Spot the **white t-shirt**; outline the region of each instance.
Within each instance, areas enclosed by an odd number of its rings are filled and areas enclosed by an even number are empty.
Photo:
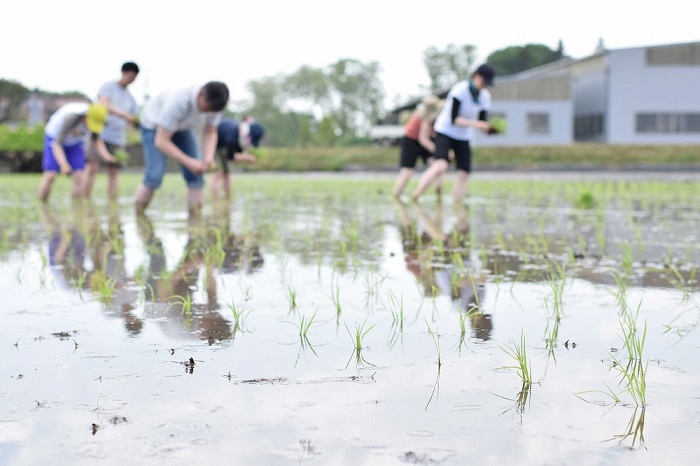
[[[63,105],[55,112],[51,116],[45,127],[45,134],[53,140],[57,140],[62,146],[72,146],[84,142],[88,131],[84,121],[78,122],[78,118],[86,115],[88,110],[89,103],[75,102]]]
[[[111,81],[102,85],[98,92],[98,98],[106,98],[111,106],[125,113],[135,114],[137,107],[136,101],[128,89],[121,87],[117,81]],[[100,135],[105,142],[119,146],[126,146],[126,134],[128,122],[123,118],[110,113],[107,118],[106,124],[103,133]]]
[[[173,132],[195,129],[201,124],[208,126],[217,127],[221,118],[221,112],[200,112],[197,106],[197,96],[202,85],[179,89],[167,90],[147,102],[143,108],[140,121],[141,127],[154,130],[158,126]]]
[[[465,141],[473,139],[474,135],[474,128],[457,126],[452,123],[452,118],[453,98],[459,100],[460,104],[458,116],[473,120],[478,120],[480,111],[489,111],[491,107],[491,96],[489,91],[485,88],[481,89],[475,103],[469,88],[469,80],[465,80],[457,83],[450,90],[441,111],[436,120],[434,126],[435,131],[457,140],[461,140]]]

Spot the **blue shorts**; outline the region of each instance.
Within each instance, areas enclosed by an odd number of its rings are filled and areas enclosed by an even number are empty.
[[[154,190],[160,188],[166,169],[168,156],[161,152],[155,145],[155,141],[156,129],[148,129],[141,127],[141,135],[145,165],[146,168],[143,180],[143,184],[150,189]],[[200,159],[199,154],[197,140],[191,129],[174,133],[171,141],[183,152],[191,158]],[[181,166],[181,172],[189,188],[200,189],[204,186],[204,178],[202,174],[194,174],[183,166]]]
[[[80,142],[76,144],[68,146],[62,146],[68,163],[74,171],[79,171],[84,169],[85,165],[85,156],[84,143]],[[57,162],[54,155],[52,146],[53,140],[50,136],[45,136],[42,165],[43,171],[54,172],[60,172],[60,167]]]

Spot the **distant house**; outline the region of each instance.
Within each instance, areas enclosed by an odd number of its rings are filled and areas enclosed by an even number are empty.
[[[506,118],[509,130],[504,135],[488,136],[478,133],[475,144],[482,146],[561,145],[577,142],[594,142],[637,145],[654,144],[700,144],[700,100],[697,89],[700,78],[700,42],[605,50],[581,59],[567,58],[513,75],[497,77],[491,91],[493,102],[491,114]],[[415,101],[391,111],[399,121],[400,115],[415,107],[419,101]]]

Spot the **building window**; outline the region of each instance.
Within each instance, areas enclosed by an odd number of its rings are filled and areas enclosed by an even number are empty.
[[[574,123],[574,133],[576,138],[583,138],[591,136],[603,135],[603,126],[604,120],[602,114],[593,114],[591,115],[581,115],[576,117]]]
[[[545,113],[528,113],[526,116],[526,122],[527,134],[532,134],[536,135],[549,134],[550,130],[549,119],[549,114]]]
[[[660,133],[664,134],[677,133],[696,133],[700,132],[700,114],[694,113],[641,113],[636,115],[636,133]]]

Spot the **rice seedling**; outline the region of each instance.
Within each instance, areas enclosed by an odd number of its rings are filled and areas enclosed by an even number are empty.
[[[350,328],[345,324],[347,330],[354,346],[353,353],[350,358],[346,367],[347,368],[354,355],[355,357],[357,366],[363,363],[371,364],[366,361],[363,356],[364,344],[364,339],[371,329],[377,324],[373,324],[365,329],[367,321],[366,320],[361,324],[355,324],[355,331],[351,332]]]
[[[306,338],[309,330],[314,323],[315,319],[318,310],[317,308],[310,318],[307,318],[306,315],[299,315],[299,323],[292,323],[298,327],[299,332],[299,336]]]
[[[604,382],[604,384],[606,387],[607,391],[599,390],[588,390],[575,393],[574,395],[583,400],[589,403],[589,401],[580,396],[585,394],[592,393],[599,393],[604,395],[608,397],[616,404],[623,402],[616,393]]]
[[[503,366],[497,369],[511,369],[516,371],[516,373],[523,383],[528,385],[532,385],[533,381],[532,377],[531,364],[527,356],[524,330],[521,330],[520,344],[513,342],[513,346],[507,345],[498,345],[502,350],[516,362],[516,365],[507,366]]]
[[[232,313],[233,319],[233,327],[232,332],[234,335],[239,331],[245,332],[247,330],[245,326],[245,321],[248,316],[253,310],[237,306],[233,300],[227,304],[229,309]]]
[[[366,320],[361,324],[355,324],[355,331],[352,333],[346,323],[345,325],[347,330],[353,343],[356,350],[361,351],[364,347],[364,339],[370,330],[376,326],[376,324],[373,324],[365,329],[367,321]]]
[[[168,307],[169,309],[174,306],[180,306],[180,314],[190,317],[192,309],[192,297],[188,292],[185,297],[177,295],[172,296],[167,300],[172,301]]]
[[[458,344],[458,350],[462,351],[461,350],[462,346],[466,346],[466,336],[468,328],[467,322],[470,316],[469,312],[459,312],[458,315],[460,334]]]
[[[554,318],[558,320],[561,318],[563,312],[562,307],[563,293],[568,279],[566,271],[566,266],[560,264],[554,259],[549,259],[545,262],[547,263],[546,281],[551,291],[553,310]]]
[[[426,324],[428,328],[428,332],[430,335],[434,343],[437,352],[437,356],[438,370],[440,370],[441,366],[441,358],[440,345],[439,343],[440,337],[439,333],[433,331],[428,322],[427,319],[424,319]]]
[[[81,300],[85,300],[84,299],[82,292],[85,285],[85,279],[86,281],[88,274],[84,271],[78,275],[75,286],[78,292],[78,294]]]
[[[297,297],[297,293],[294,287],[288,284],[287,293],[289,304],[289,311],[290,313],[298,311]]]
[[[681,302],[685,303],[689,301],[693,287],[696,283],[696,267],[691,267],[688,279],[684,278],[677,266],[671,264],[668,268],[671,274],[668,278],[669,283],[677,290],[681,293]]]
[[[404,313],[403,299],[403,295],[401,295],[401,299],[397,298],[393,291],[388,291],[388,296],[392,318],[392,327],[398,328],[399,332],[403,334],[404,322],[405,318]]]

